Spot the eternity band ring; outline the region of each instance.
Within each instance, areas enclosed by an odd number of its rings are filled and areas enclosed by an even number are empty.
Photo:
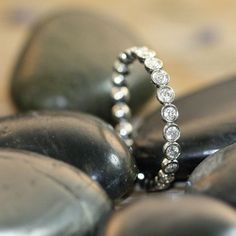
[[[152,188],[155,190],[163,190],[168,188],[175,179],[175,174],[179,167],[178,158],[180,156],[181,150],[180,145],[176,142],[180,137],[180,129],[176,122],[178,118],[179,114],[177,107],[172,104],[175,98],[175,92],[169,85],[170,77],[166,71],[162,69],[163,67],[163,62],[156,57],[156,53],[146,47],[132,47],[120,53],[114,64],[112,80],[112,89],[111,93],[114,104],[112,107],[112,115],[116,122],[115,130],[124,141],[128,147],[132,147],[133,143],[133,127],[131,123],[131,113],[129,105],[128,105],[130,97],[129,89],[126,82],[126,77],[129,73],[129,65],[133,63],[137,59],[142,63],[149,74],[153,83],[157,88],[157,99],[162,105],[161,116],[165,123],[163,131],[163,136],[166,141],[163,147],[163,158],[161,163],[161,167],[152,181]]]

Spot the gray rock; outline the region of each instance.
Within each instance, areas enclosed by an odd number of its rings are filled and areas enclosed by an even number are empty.
[[[133,187],[136,176],[136,167],[134,161],[129,152],[125,144],[121,140],[111,126],[97,118],[85,114],[69,112],[36,112],[28,114],[9,117],[0,119],[0,147],[14,148],[36,152],[68,163],[80,169],[90,176],[94,180],[100,183],[101,185],[112,199],[117,199],[128,193]]]
[[[0,152],[0,235],[4,236],[8,235],[21,236],[25,235],[30,236],[76,236],[92,236],[96,235],[97,229],[107,216],[111,209],[111,205],[109,199],[100,187],[86,175],[80,171],[64,163],[34,153],[12,150],[2,150]]]
[[[186,191],[191,193],[200,194],[205,194],[222,200],[236,207],[236,143],[221,150],[210,156],[206,159],[194,170],[189,179]]]
[[[209,198],[184,196],[186,197],[174,198],[171,199],[166,197],[158,198],[146,198],[128,207],[114,215],[109,221],[104,233],[101,234],[104,236],[150,236],[201,236],[223,236],[236,235],[236,214],[234,210],[222,203]]]
[[[86,12],[76,11],[62,13],[49,17],[35,27],[32,31],[31,35],[18,59],[12,80],[12,92],[13,98],[19,109],[25,111],[43,109],[53,110],[57,109],[70,110],[77,110],[93,114],[110,122],[111,120],[111,109],[112,101],[110,95],[112,70],[113,62],[120,52],[120,51],[132,46],[144,44],[124,25],[115,21],[111,18]],[[154,86],[146,79],[147,75],[142,66],[138,64],[134,66],[133,71],[128,79],[128,84],[131,90],[131,99],[130,104],[134,114],[153,94],[154,90]]]

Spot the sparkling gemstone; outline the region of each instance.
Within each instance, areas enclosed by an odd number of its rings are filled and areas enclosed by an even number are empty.
[[[158,182],[157,182],[155,187],[156,187],[157,190],[164,190],[168,188],[169,186],[169,184],[165,184]]]
[[[159,71],[153,71],[151,75],[151,78],[154,84],[158,86],[168,85],[167,84],[169,83],[170,79],[170,78],[166,71],[162,70],[157,70]]]
[[[124,103],[119,103],[115,104],[112,108],[112,113],[115,118],[119,120],[122,119],[129,119],[131,115],[130,109],[128,105]]]
[[[146,58],[144,62],[145,67],[149,70],[151,71],[158,70],[162,68],[163,64],[161,60],[155,57],[148,57],[150,58]]]
[[[128,138],[132,135],[133,129],[132,124],[128,122],[124,121],[121,122],[117,125],[115,129],[116,129],[117,133],[122,137],[120,138]]]
[[[165,150],[166,157],[171,160],[177,159],[179,157],[180,153],[180,147],[178,143],[167,143]]]
[[[168,122],[175,122],[173,121],[177,120],[178,116],[178,111],[176,106],[171,104],[170,105],[166,105],[162,108],[161,113],[163,119]]]
[[[165,173],[170,174],[170,173],[174,173],[178,170],[179,164],[178,166],[178,161],[174,160],[175,161],[171,161],[167,159],[164,159],[162,165],[163,168]]]
[[[137,179],[142,180],[146,179],[145,178],[145,175],[144,174],[140,172],[139,174],[138,172]]]
[[[127,87],[113,87],[112,90],[111,95],[115,102],[125,102],[129,100],[130,96],[129,91]]]
[[[124,52],[120,53],[119,57],[118,57],[120,61],[121,62],[125,64],[129,64],[133,62],[134,58],[131,54],[131,52],[130,54],[127,50],[127,52]]]
[[[128,147],[131,147],[132,146],[134,142],[132,138],[123,138],[124,141]]]
[[[114,70],[119,73],[122,74],[127,74],[129,72],[128,67],[126,64],[122,63],[121,62],[117,60],[114,64]]]
[[[159,179],[158,177],[159,182],[166,184],[169,184],[174,181],[174,174],[167,174],[162,171],[164,170],[159,170],[158,175]]]
[[[170,125],[166,125],[164,128],[164,136],[167,141],[173,142],[179,139],[180,135],[180,131],[178,126],[176,124],[172,124]]]
[[[157,96],[160,102],[165,103],[169,103],[173,102],[175,97],[175,93],[173,89],[172,88],[168,86],[164,86],[164,87],[159,88],[157,92]]]
[[[168,173],[173,173],[177,171],[178,169],[178,164],[176,163],[172,163],[168,164],[165,168],[165,172]]]
[[[138,48],[135,48],[134,51],[139,58],[141,59],[145,59],[150,57],[154,57],[156,54],[154,51],[150,50],[146,47],[142,47]]]
[[[112,77],[113,77],[112,80],[114,85],[119,86],[125,86],[126,84],[126,80],[124,75],[120,74],[114,73]]]

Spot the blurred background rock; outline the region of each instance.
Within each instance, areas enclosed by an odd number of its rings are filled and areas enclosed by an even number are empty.
[[[236,2],[232,0],[218,1],[209,0],[207,1],[181,0],[177,1],[171,0],[155,0],[141,1],[134,0],[126,1],[122,0],[118,1],[72,0],[56,0],[44,1],[22,0],[18,1],[14,0],[9,0],[0,2],[0,107],[0,115],[7,115],[16,112],[12,104],[9,93],[9,83],[11,74],[17,57],[28,35],[30,29],[35,22],[45,16],[59,11],[73,8],[84,9],[112,16],[114,18],[122,21],[149,44],[154,45],[158,52],[158,54],[164,61],[166,70],[170,73],[173,79],[172,84],[177,92],[177,96],[188,93],[206,86],[228,78],[236,72],[236,68],[235,64],[236,60],[236,38],[234,22],[236,17],[235,11],[236,7]]]

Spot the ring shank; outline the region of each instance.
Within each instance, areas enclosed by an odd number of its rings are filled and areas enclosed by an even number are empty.
[[[133,47],[126,50],[120,54],[114,64],[113,70],[112,87],[112,98],[114,102],[112,109],[112,113],[114,120],[116,120],[117,124],[115,128],[120,137],[122,138],[128,147],[132,147],[133,143],[133,127],[131,123],[131,110],[128,104],[129,103],[130,95],[126,81],[126,77],[129,73],[129,65],[133,63],[137,59],[142,63],[149,74],[153,83],[157,88],[157,99],[162,105],[161,116],[165,124],[163,131],[163,136],[166,141],[163,147],[163,158],[161,163],[161,167],[154,179],[152,181],[152,187],[156,190],[163,190],[169,187],[175,178],[175,173],[178,169],[179,165],[177,160],[181,153],[180,146],[176,141],[180,138],[180,131],[179,126],[175,123],[178,118],[179,114],[177,107],[172,104],[175,98],[175,92],[169,85],[170,77],[167,72],[163,70],[163,64],[161,60],[156,57],[156,53],[146,47]]]

